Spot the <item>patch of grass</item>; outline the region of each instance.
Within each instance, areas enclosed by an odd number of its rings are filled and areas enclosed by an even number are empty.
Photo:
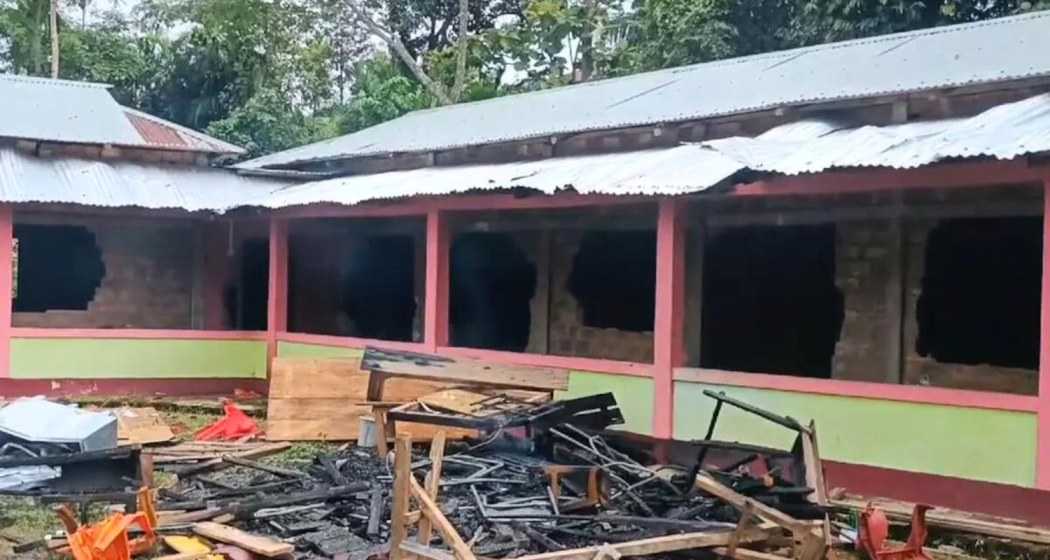
[[[264,459],[264,461],[275,465],[292,466],[304,465],[312,462],[314,458],[320,455],[333,454],[340,444],[321,442],[294,442],[288,449],[278,454],[273,455]]]
[[[0,533],[5,539],[21,543],[42,539],[48,534],[62,529],[62,525],[55,514],[48,507],[35,503],[32,499],[21,497],[0,496]]]

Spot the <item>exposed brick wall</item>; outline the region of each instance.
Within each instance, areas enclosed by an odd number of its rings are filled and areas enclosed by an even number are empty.
[[[582,309],[569,290],[569,279],[582,236],[583,230],[558,231],[552,244],[551,257],[550,313],[549,322],[549,353],[557,355],[607,359],[647,363],[651,363],[653,359],[653,335],[652,331],[634,332],[584,326]]]
[[[900,299],[901,226],[893,220],[842,222],[836,225],[836,284],[843,296],[843,321],[832,364],[832,377],[838,379],[893,382],[899,381]]]
[[[925,271],[927,241],[929,233],[937,224],[937,220],[911,220],[907,226],[907,243],[905,247],[903,346],[903,360],[902,383],[909,384],[1036,395],[1038,390],[1038,373],[1034,370],[990,365],[986,364],[974,365],[939,362],[931,357],[919,355],[916,350],[919,333],[917,306],[919,298],[922,294],[922,282]]]
[[[194,277],[198,239],[196,228],[190,222],[138,221],[131,223],[116,220],[67,220],[82,225],[94,234],[106,271],[101,283],[86,310],[58,310],[36,313],[19,312],[14,314],[13,323],[16,327],[89,328],[154,328],[171,329],[192,328],[195,292]]]
[[[913,218],[899,223],[893,220],[845,221],[837,225],[836,283],[844,297],[844,320],[833,360],[833,378],[840,379],[924,385],[953,388],[1031,394],[1036,394],[1038,379],[1035,371],[1001,366],[945,363],[918,354],[916,349],[919,332],[917,310],[925,267],[927,236],[938,220]]]

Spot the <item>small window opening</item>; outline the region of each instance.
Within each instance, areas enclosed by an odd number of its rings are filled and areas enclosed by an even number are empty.
[[[345,311],[351,322],[350,330],[351,336],[365,338],[400,341],[413,341],[413,322],[417,305],[414,295],[415,262],[414,237],[404,235],[367,237],[347,266],[344,288]]]
[[[371,233],[364,230],[385,227],[391,224],[365,224],[346,222],[308,222],[289,238],[289,324],[291,331],[397,341],[413,341],[417,308],[416,293],[417,280],[416,235],[397,233]]]
[[[835,227],[831,225],[808,225],[804,226],[753,226],[733,228],[711,236],[705,246],[704,261],[701,354],[702,367],[737,371],[796,375],[808,377],[830,378],[833,354],[843,320],[843,298],[835,284]]]
[[[470,232],[457,236],[451,248],[450,320],[452,344],[456,346],[521,352],[528,346],[531,318],[530,302],[536,290],[536,267],[511,235],[504,233],[490,233]]]
[[[595,231],[584,234],[573,263],[573,268],[569,278],[569,290],[582,309],[582,319],[585,326],[640,332],[652,331],[654,325],[656,268],[656,239],[654,231]]]
[[[927,241],[924,274],[917,306],[919,329],[916,352],[941,362],[976,365],[983,364],[1037,370],[1039,356],[1042,253],[1042,219],[1037,217],[973,218],[944,220],[930,231]]]
[[[83,226],[15,224],[14,235],[18,242],[17,291],[12,305],[15,312],[41,312],[51,310],[86,310],[107,272],[94,234]]]

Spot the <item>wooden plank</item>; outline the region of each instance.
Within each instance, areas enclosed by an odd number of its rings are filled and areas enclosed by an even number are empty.
[[[315,419],[313,420],[279,420],[266,423],[266,440],[275,442],[292,441],[352,441],[357,439],[359,432],[359,423],[357,419],[338,426],[327,419]],[[473,430],[453,429],[439,426],[410,422],[397,422],[397,430],[409,434],[417,441],[430,441],[438,431],[446,430],[448,439],[462,439],[466,437],[477,437],[477,432]]]
[[[356,404],[341,398],[279,398],[270,400],[267,415],[267,422],[286,420],[303,420],[324,419],[329,420],[334,424],[352,421],[356,423],[358,418],[371,414],[371,406],[363,404]]]
[[[1012,520],[953,510],[938,508],[927,512],[926,519],[928,525],[937,528],[1042,544],[1050,544],[1050,530],[1026,525],[1021,521]],[[846,498],[831,500],[831,504],[834,508],[859,512],[864,510],[870,502],[881,509],[891,521],[906,523],[910,523],[912,511],[914,504],[881,498],[867,500],[863,499]]]
[[[253,534],[229,526],[211,522],[195,523],[192,528],[195,533],[210,539],[234,545],[256,554],[270,558],[294,553],[294,548],[292,544],[282,542],[268,536]]]
[[[165,423],[156,409],[150,407],[134,408],[125,407],[113,411],[117,418],[118,438],[121,445],[131,444],[136,445],[154,444],[172,441],[175,436],[169,426]]]
[[[442,537],[446,545],[450,547],[458,560],[477,560],[470,548],[458,533],[454,526],[449,522],[435,502],[411,475],[409,478],[412,494],[420,505],[420,512],[430,520],[433,526]]]
[[[641,556],[659,554],[677,551],[702,548],[723,547],[727,545],[731,536],[728,530],[718,532],[706,532],[688,533],[651,538],[621,543],[617,543],[530,555],[519,557],[518,560],[592,560],[596,554],[603,550],[611,549],[623,556]],[[766,531],[755,527],[739,534],[739,543],[751,543],[763,541],[768,537]]]
[[[735,558],[738,560],[788,560],[783,556],[741,548],[737,548],[732,552],[726,547],[717,547],[711,550],[717,555],[730,558]]]
[[[823,507],[828,505],[827,491],[822,464],[817,443],[815,422],[811,420],[808,432],[804,431],[799,432],[806,475],[806,485],[816,491],[807,499]]]
[[[405,541],[407,530],[406,516],[408,511],[411,489],[410,482],[415,482],[411,470],[411,448],[412,442],[411,437],[406,434],[398,434],[395,440],[395,459],[393,497],[391,512],[390,547],[389,553],[391,560],[402,560],[406,556],[400,548],[401,543]]]
[[[409,541],[403,541],[400,546],[401,551],[410,555],[416,556],[430,560],[455,560],[455,556],[445,551],[433,548]]]
[[[419,397],[418,402],[434,409],[468,415],[475,415],[481,408],[477,403],[488,398],[487,394],[461,389],[447,389]]]
[[[741,512],[750,512],[760,518],[774,523],[793,532],[800,530],[808,530],[813,527],[802,522],[770,506],[747,497],[718,482],[705,472],[698,472],[695,483],[697,488],[728,503]]]
[[[401,352],[396,352],[367,348],[362,359],[362,368],[371,371],[378,371],[388,375],[440,381],[449,383],[544,390],[551,391],[568,389],[569,370],[555,368],[507,365],[499,365],[477,360],[448,358]],[[388,399],[385,385],[381,394],[368,394],[370,400]]]
[[[431,469],[426,479],[426,491],[430,498],[436,502],[440,486],[440,481],[442,472],[445,443],[445,431],[440,431],[435,436],[431,445],[430,454]],[[418,529],[418,540],[421,545],[429,545],[432,535],[432,522],[428,517],[424,516],[420,521]]]
[[[339,399],[359,403],[367,401],[370,372],[361,369],[361,360],[357,358],[327,358],[323,359],[301,358],[278,358],[274,359],[273,370],[271,374],[269,395],[270,399],[294,398]],[[450,387],[448,383],[415,379],[390,379],[384,385],[384,392],[392,402],[409,402],[421,396]]]

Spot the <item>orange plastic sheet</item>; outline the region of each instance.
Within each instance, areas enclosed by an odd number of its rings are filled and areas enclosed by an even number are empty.
[[[259,434],[260,431],[256,423],[232,402],[226,401],[224,405],[224,417],[199,431],[194,438],[199,441],[220,440],[235,440]]]

